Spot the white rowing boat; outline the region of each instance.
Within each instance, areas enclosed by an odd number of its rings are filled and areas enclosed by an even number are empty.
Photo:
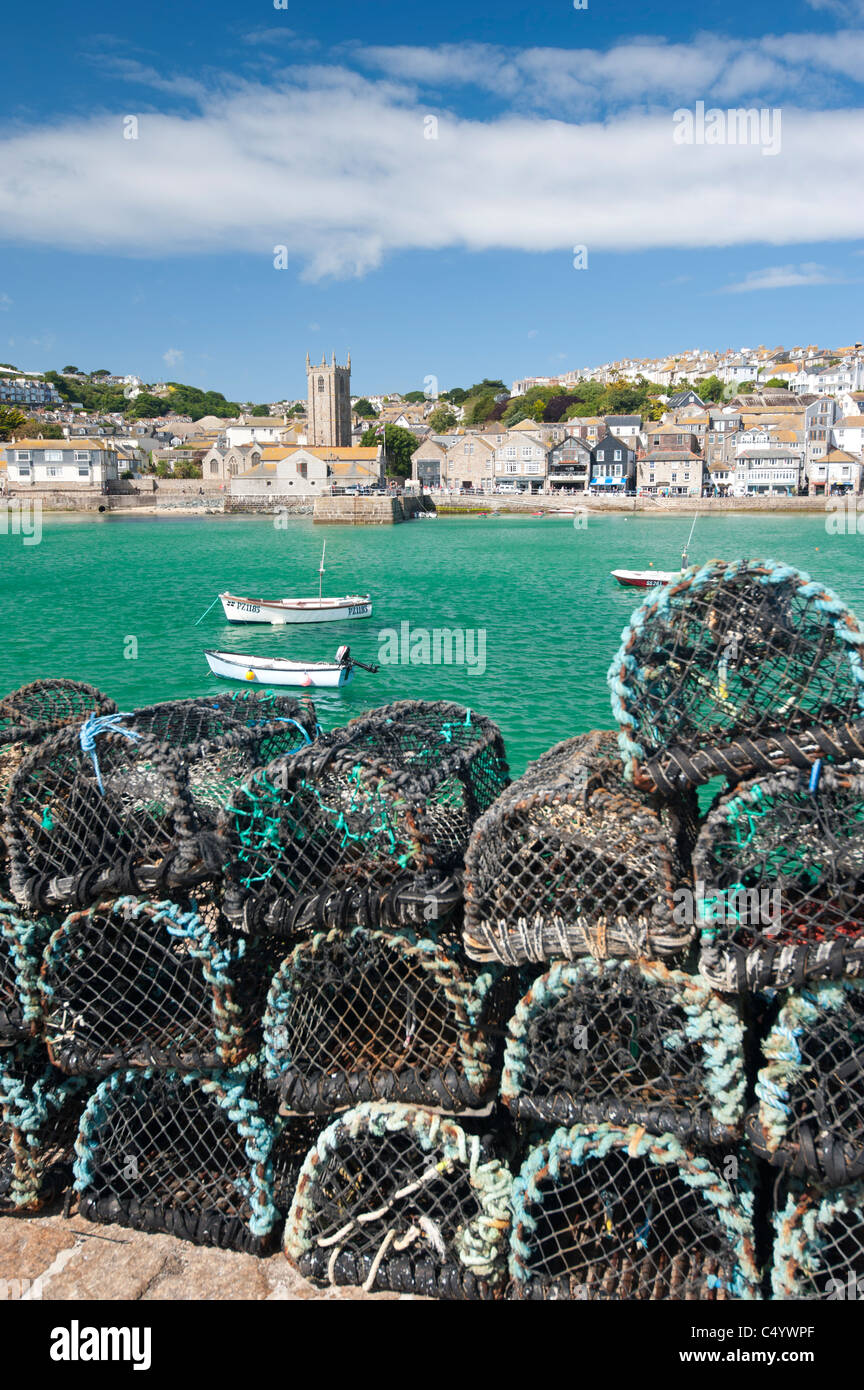
[[[260,599],[235,595],[226,591],[219,594],[226,620],[237,623],[268,623],[277,625],[369,618],[373,612],[370,594],[322,597],[322,587],[326,546],[324,542],[319,569],[319,593],[317,597],[303,598]]]
[[[213,674],[228,679],[271,686],[282,686],[340,688],[350,681],[357,666],[374,673],[379,668],[352,659],[349,646],[339,646],[334,662],[306,662],[277,658],[265,658],[244,654],[206,649],[204,655]]]
[[[269,623],[274,625],[331,621],[370,617],[372,613],[371,595],[352,595],[330,598],[286,598],[269,600],[240,596],[225,592],[219,595],[226,618],[231,623]]]

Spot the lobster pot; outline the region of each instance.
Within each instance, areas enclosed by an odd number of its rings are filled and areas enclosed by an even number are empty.
[[[39,912],[58,907],[83,907],[121,893],[155,890],[159,897],[174,887],[189,886],[218,872],[221,858],[204,837],[197,837],[194,809],[179,756],[169,748],[114,727],[58,730],[31,751],[13,776],[5,809],[5,833],[10,859],[10,881],[16,901]]]
[[[657,962],[620,960],[602,962],[586,959],[574,963],[556,962],[525,994],[509,1023],[500,1095],[516,1119],[570,1125],[579,1122],[636,1123],[655,1134],[671,1133],[684,1140],[707,1144],[725,1143],[740,1137],[746,1088],[742,1024],[738,1014],[702,981]]]
[[[44,1207],[72,1183],[73,1148],[80,1116],[86,1102],[88,1085],[84,1078],[67,1078],[50,1065],[43,1046],[32,1040],[0,1052],[0,1212],[35,1211]]]
[[[108,715],[118,711],[115,702],[94,687],[77,681],[62,679],[47,679],[33,682],[24,686],[0,699],[0,743],[5,743],[20,730],[29,729],[42,734],[72,722],[82,722],[89,714]]]
[[[718,774],[740,777],[791,762],[803,767],[828,750],[840,757],[864,755],[863,736],[843,727],[864,713],[864,671],[860,650],[864,635],[856,619],[835,594],[796,569],[769,559],[727,563],[719,560],[685,571],[680,579],[649,592],[631,619],[608,675],[614,715],[620,727],[620,746],[630,775],[643,785],[668,791],[701,783]]]
[[[706,1156],[695,1156],[671,1136],[650,1136],[641,1128],[600,1124],[558,1129],[549,1141],[533,1148],[514,1183],[510,1266],[512,1296],[521,1299],[648,1300],[652,1301],[753,1299],[759,1296],[752,1221],[753,1195],[748,1173],[730,1180]],[[739,1163],[730,1156],[726,1166],[741,1174]]]
[[[864,1177],[864,1052],[861,1045],[864,1028],[864,983],[854,980],[817,982],[789,994],[762,1046],[763,1062],[756,1084],[758,1103],[747,1119],[747,1136],[758,1155],[798,1176],[835,1187]]]
[[[696,819],[691,803],[644,794],[624,782],[614,733],[594,732],[556,744],[511,785],[474,826],[465,861],[465,944],[470,957],[483,961],[495,959],[509,964],[583,955],[665,957],[684,951],[691,940],[692,924],[676,922],[674,890],[688,877],[688,846]]]
[[[864,1182],[859,1181],[843,1187],[817,1190],[793,1181],[789,1185],[785,1202],[775,1213],[771,1285],[774,1300],[860,1301],[864,1293]]]
[[[41,1024],[41,1004],[38,981],[42,950],[56,924],[46,918],[25,915],[16,904],[0,901],[0,1048],[33,1035]]]
[[[233,694],[167,702],[143,708],[122,717],[124,726],[177,751],[181,755],[190,793],[201,824],[214,824],[225,801],[258,768],[311,743],[317,728],[314,707],[275,693],[268,697],[245,691]]]
[[[507,784],[508,774],[501,734],[492,722],[454,704],[403,701],[359,717],[289,758],[277,759],[232,797],[220,826],[232,847],[232,871],[238,912],[247,911],[250,900],[259,908],[269,905],[269,919],[288,934],[300,927],[330,927],[357,921],[372,925],[428,922],[458,906],[461,891],[451,878],[461,867],[472,824]]]
[[[717,988],[729,991],[787,986],[809,978],[864,973],[864,763],[852,762],[839,767],[816,765],[808,776],[792,769],[743,783],[720,799],[705,821],[694,855],[697,918],[702,935],[701,971]]]
[[[90,714],[106,715],[116,712],[117,704],[92,686],[71,680],[50,679],[30,683],[0,700],[0,801],[4,797],[12,776],[31,747],[57,728],[69,723],[82,721]]]
[[[154,1232],[165,1232],[197,1244],[229,1248],[253,1254],[267,1254],[274,1240],[278,1214],[274,1201],[272,1150],[273,1134],[250,1093],[248,1077],[240,1072],[186,1073],[125,1070],[113,1073],[99,1085],[83,1114],[76,1143],[75,1187],[80,1199],[80,1214],[88,1220]]]
[[[427,1110],[379,1102],[360,1105],[335,1120],[322,1134],[304,1163],[285,1229],[285,1256],[305,1277],[320,1285],[358,1285],[370,1290],[409,1292],[445,1299],[483,1299],[497,1296],[504,1286],[511,1176],[499,1160],[486,1157],[478,1135],[468,1135],[459,1125]]]
[[[359,1101],[382,1100],[430,1104],[451,1112],[482,1107],[494,1096],[497,1059],[486,1029],[503,984],[500,971],[481,974],[429,939],[418,940],[411,932],[384,932],[355,928],[345,933],[336,928],[297,945],[276,974],[269,994],[264,1028],[265,1072],[285,1111],[326,1115]]]
[[[238,1001],[238,981],[244,968],[245,943],[220,937],[209,930],[195,913],[186,913],[170,902],[152,903],[124,898],[69,915],[45,948],[40,980],[44,1036],[53,1062],[67,1073],[101,1075],[126,1067],[187,1070],[220,1068],[234,1065],[251,1050],[250,1019]]]

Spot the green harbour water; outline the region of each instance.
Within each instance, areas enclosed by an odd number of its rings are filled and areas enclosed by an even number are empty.
[[[485,632],[485,667],[403,663],[383,666],[375,676],[361,671],[343,691],[310,691],[325,729],[371,708],[402,698],[451,699],[494,718],[503,731],[514,774],[562,737],[612,724],[605,674],[641,591],[620,589],[608,572],[615,567],[676,569],[693,518],[678,512],[667,516],[591,514],[581,528],[571,518],[449,517],[385,528],[315,527],[309,518],[288,519],[277,528],[272,517],[45,515],[40,544],[25,545],[21,535],[0,534],[5,624],[0,653],[0,691],[43,676],[63,676],[88,681],[113,696],[121,708],[231,688],[211,675],[203,656],[204,647],[302,659],[330,659],[345,641],[363,661],[378,661],[382,630],[408,623],[411,637],[443,627]],[[864,615],[864,535],[829,535],[825,515],[751,514],[699,516],[689,559],[769,557],[792,563],[833,588],[857,613]],[[274,628],[227,624],[218,603],[197,627],[195,623],[221,589],[262,598],[317,593],[317,570],[323,540],[328,542],[324,593],[371,592],[374,610],[371,620]]]

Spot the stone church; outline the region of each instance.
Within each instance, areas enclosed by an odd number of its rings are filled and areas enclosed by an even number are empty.
[[[346,447],[351,445],[350,352],[345,366],[337,365],[334,352],[330,366],[323,357],[320,365],[312,365],[307,352],[306,363],[308,404],[307,419],[307,441],[310,446]]]

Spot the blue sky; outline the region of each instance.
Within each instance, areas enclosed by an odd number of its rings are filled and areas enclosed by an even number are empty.
[[[69,362],[210,386],[236,398],[275,399],[304,393],[304,352],[352,353],[354,390],[419,389],[433,375],[442,389],[484,377],[551,373],[620,356],[776,342],[842,344],[862,338],[861,287],[864,282],[864,109],[864,0],[650,7],[604,0],[496,4],[368,5],[210,1],[149,9],[83,0],[79,6],[15,7],[3,20],[10,53],[0,96],[0,359],[34,370]],[[710,109],[757,108],[780,115],[777,144],[675,143],[675,111],[695,111],[699,101]],[[576,246],[587,246],[587,269],[572,266]]]

